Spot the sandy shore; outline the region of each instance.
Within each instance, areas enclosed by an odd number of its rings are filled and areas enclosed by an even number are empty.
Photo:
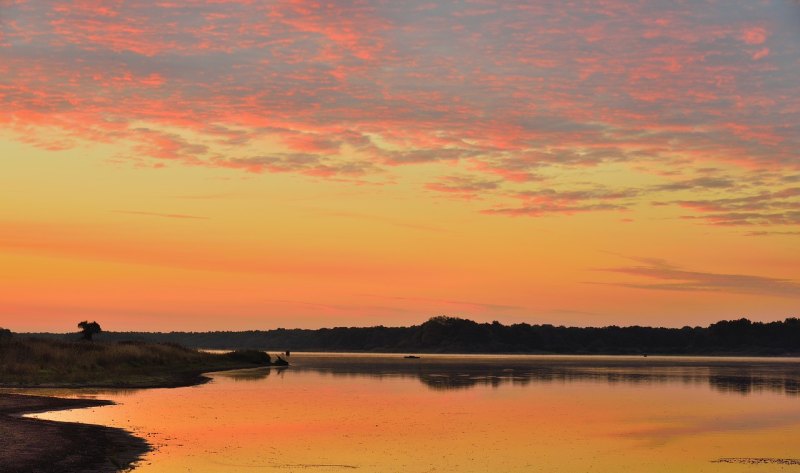
[[[11,394],[0,394],[0,472],[19,473],[115,472],[128,466],[150,449],[149,445],[143,440],[122,429],[84,424],[46,421],[19,417],[21,414],[57,410],[108,405],[109,401],[85,399],[69,399]]]

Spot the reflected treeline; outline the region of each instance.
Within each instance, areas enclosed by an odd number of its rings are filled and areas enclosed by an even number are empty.
[[[791,395],[800,395],[800,364],[786,361],[771,362],[767,361],[694,359],[681,360],[644,358],[619,360],[607,359],[570,359],[546,358],[540,361],[533,357],[526,360],[501,358],[463,361],[439,358],[411,360],[389,358],[335,357],[317,356],[293,359],[292,372],[309,372],[340,377],[415,378],[433,390],[467,389],[482,386],[526,386],[538,384],[577,382],[617,383],[645,385],[679,383],[686,385],[706,385],[717,391],[744,394],[756,392],[770,392]],[[270,374],[270,370],[248,370],[247,379],[262,379]]]
[[[282,376],[287,367],[261,367],[259,368],[255,368],[236,370],[226,371],[215,373],[215,376],[223,377],[234,381],[241,382],[257,381],[265,379],[271,375],[278,376]]]

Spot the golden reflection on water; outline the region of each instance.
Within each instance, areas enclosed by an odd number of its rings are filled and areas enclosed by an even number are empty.
[[[261,369],[214,374],[210,384],[186,388],[97,393],[98,397],[112,399],[120,405],[36,415],[48,419],[97,423],[125,427],[148,439],[156,448],[137,468],[136,472],[323,471],[412,472],[673,472],[677,471],[742,472],[784,471],[796,467],[773,464],[712,463],[722,457],[797,458],[800,435],[800,398],[794,395],[796,361],[783,362],[655,359],[646,361],[625,358],[425,357],[420,360],[404,360],[400,357],[292,356],[293,366],[285,370]]]

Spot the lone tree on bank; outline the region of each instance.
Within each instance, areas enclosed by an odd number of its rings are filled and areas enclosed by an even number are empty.
[[[89,341],[93,341],[93,336],[101,332],[102,330],[99,324],[95,321],[91,322],[86,321],[82,321],[77,325],[82,331],[82,339]]]

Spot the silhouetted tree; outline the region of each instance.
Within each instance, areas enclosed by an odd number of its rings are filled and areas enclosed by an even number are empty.
[[[81,321],[83,322],[78,323],[78,327],[82,330],[82,335],[83,339],[88,341],[92,341],[94,335],[100,333],[102,330],[99,324],[96,322]]]
[[[745,319],[722,321],[705,327],[670,328],[634,326],[570,327],[549,325],[481,323],[454,317],[439,316],[418,325],[403,327],[341,327],[317,329],[276,329],[267,331],[181,332],[159,333],[129,332],[125,333],[103,332],[103,341],[135,340],[177,343],[192,347],[232,349],[283,350],[288,347],[298,351],[339,351],[453,353],[646,354],[743,355],[800,355],[800,318],[789,318],[784,321],[756,322]],[[44,338],[65,337],[52,334],[34,334]]]
[[[9,329],[1,328],[0,329],[0,340],[7,339],[12,337],[12,333]]]

